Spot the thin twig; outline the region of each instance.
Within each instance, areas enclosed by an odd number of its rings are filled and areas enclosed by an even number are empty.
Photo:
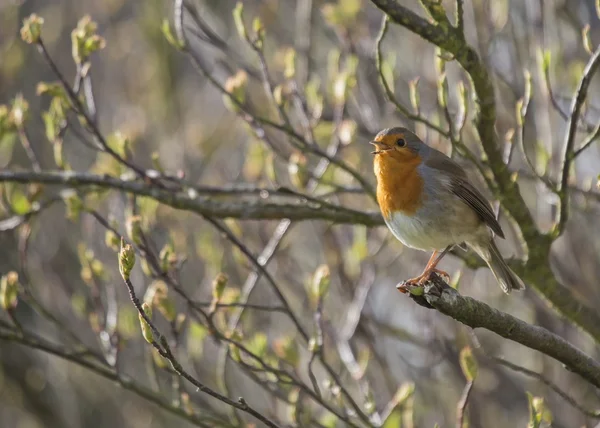
[[[201,391],[227,404],[251,415],[256,418],[267,426],[273,428],[278,428],[277,424],[247,404],[247,402],[241,397],[236,401],[220,394],[209,387],[202,383],[186,372],[174,356],[166,338],[162,335],[143,309],[141,304],[135,293],[133,285],[129,278],[123,278],[128,290],[131,300],[139,314],[148,325],[152,331],[155,339],[151,341],[151,345],[159,352],[159,354],[170,362],[173,370]]]
[[[473,386],[473,381],[469,380],[464,387],[463,392],[459,401],[457,405],[457,419],[456,428],[463,428],[464,424],[464,419],[467,406],[468,402]]]
[[[555,231],[555,236],[560,236],[564,230],[569,216],[568,197],[568,184],[571,171],[571,165],[575,156],[574,148],[581,109],[586,99],[589,86],[594,75],[600,65],[600,44],[589,60],[585,68],[577,89],[572,99],[567,129],[564,139],[562,158],[562,167],[558,189],[560,201],[560,210],[558,210]]]
[[[486,356],[495,362],[514,371],[521,373],[534,378],[546,385],[562,398],[568,403],[588,417],[596,419],[600,419],[600,410],[591,410],[584,407],[580,404],[571,396],[560,388],[554,383],[542,375],[534,371],[508,361],[501,357],[491,356],[486,354]]]

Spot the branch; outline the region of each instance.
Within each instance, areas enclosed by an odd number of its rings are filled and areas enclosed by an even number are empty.
[[[464,389],[460,399],[457,405],[457,419],[456,428],[463,428],[464,424],[464,418],[469,398],[470,397],[474,382],[471,380],[466,383]]]
[[[563,151],[563,158],[561,176],[559,185],[560,211],[559,209],[555,232],[556,236],[560,236],[564,230],[569,215],[568,202],[568,183],[570,175],[572,163],[576,155],[574,147],[581,109],[586,99],[589,86],[592,78],[600,65],[600,44],[585,67],[583,74],[576,92],[572,99],[569,118]],[[591,141],[596,137],[592,137]]]
[[[210,422],[206,420],[209,416],[204,413],[208,410],[202,408],[202,416],[187,414],[183,408],[174,405],[168,400],[164,400],[161,396],[138,384],[130,378],[115,372],[114,369],[91,362],[83,357],[83,354],[65,350],[64,346],[54,344],[43,339],[35,337],[29,334],[24,336],[19,333],[0,331],[0,340],[8,342],[18,343],[32,349],[37,349],[46,353],[54,355],[85,368],[105,378],[113,381],[123,388],[133,392],[137,395],[157,405],[161,408],[178,416],[186,420],[195,426],[204,427],[212,426]]]
[[[438,276],[434,275],[424,288],[424,294],[420,296],[410,296],[419,304],[434,308],[446,315],[472,328],[484,328],[501,336],[547,355],[562,363],[566,369],[580,375],[583,379],[596,387],[600,389],[600,364],[564,339],[542,327],[531,325],[513,316],[490,307],[486,304],[469,297],[462,296],[454,289],[450,287]]]
[[[588,417],[596,419],[600,419],[600,410],[591,410],[584,407],[568,394],[551,381],[542,375],[534,371],[508,361],[500,357],[492,356],[485,354],[488,358],[497,363],[512,370],[534,378],[541,382],[551,389],[568,403]]]
[[[204,197],[200,197],[199,193],[193,188],[181,191],[161,189],[140,181],[128,181],[106,175],[98,175],[68,171],[53,171],[36,173],[32,171],[0,171],[0,182],[33,183],[52,184],[70,187],[95,187],[119,190],[127,193],[149,197],[161,203],[176,209],[191,211],[206,217],[229,218],[237,218],[247,220],[264,220],[289,219],[294,221],[305,220],[323,220],[335,223],[362,224],[368,226],[375,226],[384,225],[380,212],[363,212],[347,208],[312,198],[308,200],[300,195],[289,202],[284,202],[259,198],[251,200],[244,200],[238,197],[230,201],[217,201]]]

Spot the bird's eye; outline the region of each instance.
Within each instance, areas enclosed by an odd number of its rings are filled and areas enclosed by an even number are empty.
[[[397,146],[402,147],[403,147],[407,144],[406,143],[405,139],[401,138],[399,138],[396,142]]]

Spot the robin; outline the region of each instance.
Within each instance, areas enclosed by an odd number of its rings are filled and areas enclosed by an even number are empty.
[[[508,293],[514,289],[524,289],[524,283],[507,265],[493,240],[494,235],[504,238],[504,234],[488,201],[469,181],[463,168],[444,154],[426,145],[413,133],[402,127],[393,127],[379,132],[371,143],[376,147],[374,154],[374,171],[377,178],[377,199],[386,224],[394,236],[408,247],[433,252],[422,274],[405,282],[403,286],[399,287],[400,291],[407,292],[406,285],[421,286],[434,272],[448,277],[447,273],[436,268],[441,259],[453,246],[465,244],[477,253],[488,265],[504,292]]]

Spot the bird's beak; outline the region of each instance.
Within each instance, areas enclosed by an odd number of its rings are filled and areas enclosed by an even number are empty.
[[[371,144],[375,146],[376,150],[370,153],[373,154],[379,154],[388,150],[390,150],[390,148],[379,142],[373,140],[368,143]]]

